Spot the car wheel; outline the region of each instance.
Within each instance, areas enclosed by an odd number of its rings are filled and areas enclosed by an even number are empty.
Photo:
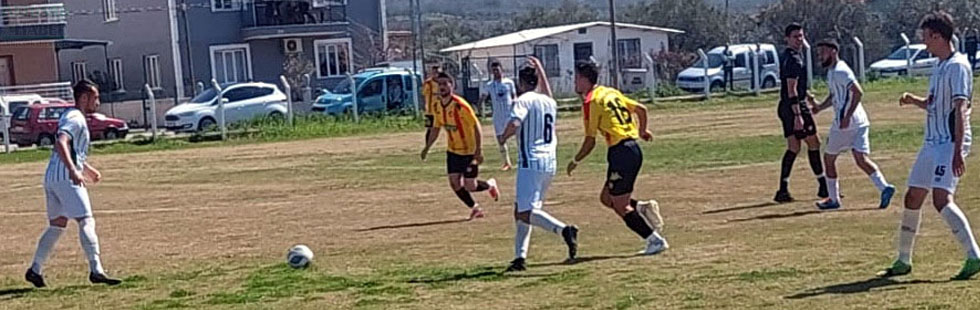
[[[120,138],[119,135],[118,131],[115,129],[108,129],[105,134],[104,136],[106,140],[115,140]]]
[[[775,82],[774,78],[770,77],[767,77],[764,81],[762,86],[765,89],[775,88]]]
[[[202,132],[211,131],[215,129],[216,127],[216,123],[213,118],[207,117],[199,121],[198,132]]]
[[[713,82],[710,87],[710,92],[714,93],[717,92],[722,92],[725,90],[724,83],[719,81],[715,81],[717,82]]]
[[[280,112],[276,111],[269,113],[269,118],[275,121],[283,121],[285,118],[284,114]]]
[[[52,146],[54,143],[54,137],[48,134],[44,134],[39,137],[38,142],[38,146]]]

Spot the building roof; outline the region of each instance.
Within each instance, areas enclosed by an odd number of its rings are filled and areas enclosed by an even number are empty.
[[[488,48],[514,45],[571,31],[596,26],[609,26],[610,22],[597,21],[592,22],[524,30],[469,43],[443,49],[439,52],[451,52],[467,50]],[[617,28],[628,28],[677,34],[683,33],[685,31],[674,29],[625,23],[617,23]]]

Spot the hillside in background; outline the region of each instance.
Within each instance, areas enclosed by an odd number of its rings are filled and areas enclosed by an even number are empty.
[[[505,18],[510,14],[518,13],[528,8],[555,6],[559,4],[562,0],[421,0],[421,5],[426,13],[439,13],[451,15],[483,17],[492,20]],[[730,10],[742,12],[753,12],[771,4],[776,3],[780,0],[729,0]],[[392,16],[402,16],[410,13],[410,2],[406,0],[388,0],[388,14]],[[597,0],[579,0],[579,2],[601,9],[607,8],[607,1]],[[649,0],[616,0],[617,7],[624,9],[630,5],[643,2]],[[719,8],[723,8],[726,0],[708,0],[707,2]]]

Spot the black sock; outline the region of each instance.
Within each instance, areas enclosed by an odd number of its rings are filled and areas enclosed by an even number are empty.
[[[634,210],[624,215],[623,218],[627,226],[641,237],[644,239],[646,239],[653,234],[653,230],[641,216],[638,212]]]
[[[490,187],[490,186],[487,182],[478,180],[477,183],[477,188],[471,192],[480,192],[488,190]]]
[[[798,154],[789,150],[786,150],[782,159],[780,179],[780,184],[779,191],[788,191],[788,180],[793,167],[793,165]]]
[[[819,150],[809,150],[808,153],[809,162],[812,170],[822,184],[825,183],[823,173],[824,175],[824,169],[820,152]]]
[[[455,191],[455,193],[458,197],[467,207],[472,208],[476,205],[476,203],[471,196],[469,191],[468,191],[464,188],[460,188],[459,190]]]
[[[630,204],[634,209],[637,208],[638,204],[638,201],[636,199],[632,199],[632,197],[630,200]]]

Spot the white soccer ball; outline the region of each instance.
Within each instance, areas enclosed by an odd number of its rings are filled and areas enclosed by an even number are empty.
[[[294,268],[303,268],[307,267],[312,261],[314,254],[307,246],[303,245],[296,245],[289,250],[287,256],[287,264]]]

